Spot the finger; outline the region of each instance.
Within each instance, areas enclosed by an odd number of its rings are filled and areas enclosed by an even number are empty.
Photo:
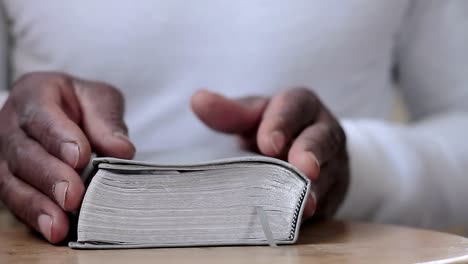
[[[261,152],[266,155],[279,157],[286,151],[287,147],[290,143],[307,125],[311,124],[318,114],[321,105],[316,96],[306,89],[291,89],[273,98],[266,109],[258,130],[257,138],[258,146]]]
[[[91,147],[85,135],[78,125],[72,121],[58,105],[53,102],[40,102],[42,103],[29,106],[29,110],[22,113],[19,117],[19,122],[21,127],[27,134],[38,142],[51,154],[65,162],[73,168],[82,168],[87,165],[91,156]]]
[[[267,98],[259,97],[252,97],[235,100],[229,99],[219,94],[204,90],[200,90],[193,95],[191,101],[192,110],[201,121],[214,130],[226,133],[244,134],[256,129],[260,120],[268,100]]]
[[[80,108],[75,93],[71,88],[73,83],[73,78],[63,73],[37,72],[25,74],[15,82],[14,87],[16,93],[12,93],[11,97],[14,98],[14,101],[23,102],[14,104],[17,108],[19,105],[21,110],[27,110],[23,112],[30,112],[31,103],[24,104],[24,102],[36,102],[38,99],[43,102],[51,102],[59,105],[69,118],[76,123],[80,123]],[[31,89],[32,86],[36,89]]]
[[[20,131],[10,136],[6,147],[6,154],[9,158],[8,163],[9,168],[12,173],[30,185],[36,188],[49,197],[54,200],[66,211],[73,211],[79,208],[85,190],[83,182],[75,170],[48,153],[36,142],[28,137]]]
[[[328,163],[323,166],[320,173],[325,176],[334,176],[332,177],[319,177],[316,183],[317,197],[319,202],[317,206],[317,210],[315,216],[318,219],[328,218],[334,215],[337,210],[344,199],[349,185],[349,177],[343,177],[339,178],[335,176],[345,175],[344,171],[348,171],[347,162],[344,162],[347,158],[346,152],[340,152],[335,163]]]
[[[311,218],[315,214],[317,207],[317,202],[315,197],[314,194],[311,193],[309,198],[307,200],[304,209],[302,217],[303,219],[307,219]]]
[[[21,102],[14,104],[14,110],[17,114],[16,121],[29,136],[35,139],[50,153],[64,161],[74,168],[82,168],[87,165],[91,155],[91,149],[88,141],[78,125],[80,121],[80,111],[78,101],[72,89],[72,83],[71,78],[63,74],[38,73],[40,74],[28,74],[24,76],[17,82],[15,88],[17,91],[15,100]],[[29,89],[32,87],[36,89]]]
[[[293,143],[288,154],[288,161],[307,175],[310,179],[315,180],[317,179],[320,172],[320,166],[324,164],[345,145],[345,136],[344,132],[337,122],[332,122],[327,123],[323,122],[319,122],[307,127],[297,138]]]
[[[44,235],[45,238],[52,243],[56,243],[62,241],[67,235],[69,227],[69,222],[65,213],[55,204],[42,194],[30,186],[14,176],[8,169],[6,163],[0,164],[0,198],[15,216]]]
[[[82,112],[82,123],[85,133],[88,137],[93,148],[97,153],[101,155],[127,159],[132,159],[135,153],[135,148],[128,137],[128,130],[124,121],[124,99],[121,93],[115,88],[106,84],[80,80],[74,80],[74,89],[80,103]]]

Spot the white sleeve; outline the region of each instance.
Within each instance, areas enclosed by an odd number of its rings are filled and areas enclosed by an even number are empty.
[[[8,46],[8,33],[6,20],[5,15],[5,11],[3,7],[3,0],[0,4],[0,109],[8,96],[8,82],[9,84],[8,75]]]
[[[348,139],[348,147],[351,163],[351,183],[347,198],[337,214],[337,218],[357,220],[370,220],[378,222],[402,224],[434,228],[466,227],[468,223],[468,210],[466,206],[468,199],[468,92],[468,1],[461,0],[429,1],[414,1],[402,26],[402,30],[397,42],[396,55],[399,85],[405,101],[409,109],[411,120],[410,124],[400,125],[376,120],[342,120]]]

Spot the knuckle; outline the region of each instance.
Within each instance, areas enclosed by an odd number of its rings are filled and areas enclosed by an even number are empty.
[[[34,219],[35,217],[34,210],[32,209],[34,205],[36,205],[38,201],[37,202],[37,197],[31,193],[29,191],[25,197],[24,196],[23,202],[25,205],[29,205],[27,206],[23,206],[26,207],[22,209],[24,214],[24,218],[27,219]]]
[[[124,98],[123,95],[120,90],[115,87],[115,86],[105,83],[99,83],[96,90],[97,93],[102,95],[108,98],[108,100],[111,100],[115,102],[122,103],[123,103]]]
[[[52,187],[54,180],[54,171],[57,171],[57,166],[56,166],[46,157],[41,157],[37,159],[37,163],[39,164],[38,169],[37,186],[43,186],[43,191],[47,193],[51,193],[52,191]]]
[[[68,75],[64,73],[58,72],[54,72],[56,73],[49,73],[46,80],[43,85],[45,86],[43,87],[49,87],[56,86],[68,89],[71,89],[73,81],[71,77]]]
[[[106,83],[80,80],[75,83],[75,88],[79,95],[87,100],[89,109],[85,109],[93,112],[107,124],[104,125],[115,127],[119,130],[124,130],[121,132],[127,132],[127,129],[124,123],[123,117],[125,108],[123,94],[114,86]]]
[[[33,73],[27,73],[21,76],[13,83],[11,92],[9,98],[13,103],[14,109],[18,108],[18,103],[24,101],[26,97],[24,93],[29,89],[29,83],[33,83],[35,78],[35,74]]]
[[[40,120],[35,120],[36,124],[35,127],[41,128],[37,130],[38,139],[39,137],[41,144],[48,147],[50,152],[51,151],[55,153],[59,152],[58,151],[59,145],[59,138],[56,132],[56,129],[57,125],[54,119],[50,117],[45,117]],[[38,123],[41,122],[42,124]]]
[[[302,103],[302,98],[291,93],[285,93],[276,98],[274,106],[275,112],[278,116],[283,118],[285,122],[286,121],[291,122],[295,122],[295,119],[300,118],[299,114],[302,114],[304,110],[307,106]]]
[[[53,114],[49,112],[45,109],[38,109],[34,107],[26,108],[26,109],[18,115],[18,119],[19,127],[27,134],[37,140],[40,145],[45,148],[51,153],[59,153],[60,149],[60,145],[63,141],[60,131],[60,122],[54,118]]]
[[[18,143],[17,137],[17,133],[11,133],[4,136],[3,135],[0,144],[0,149],[1,153],[8,165],[8,166],[12,166],[9,164],[16,159],[18,151],[19,152],[21,152],[22,147]]]
[[[32,85],[36,88],[44,89],[49,88],[53,86],[62,86],[66,87],[71,85],[72,80],[70,76],[64,73],[60,72],[29,72],[24,74],[16,80],[13,86],[19,88],[24,87],[28,87]]]
[[[42,144],[53,147],[57,137],[56,132],[56,128],[57,124],[53,117],[44,109],[38,108],[34,106],[25,107],[23,111],[19,113],[18,118],[20,128],[24,130],[27,134],[34,135]]]
[[[319,98],[310,90],[306,88],[294,88],[284,92],[280,97],[281,98],[278,103],[283,112],[294,113],[295,117],[303,120],[307,123],[314,117],[318,110],[321,105]]]
[[[18,132],[15,130],[7,130],[3,131],[0,131],[0,157],[6,158],[7,156],[8,158],[8,152],[11,142],[12,144],[11,138]]]
[[[13,87],[19,86],[17,85],[23,83],[28,83],[32,80],[36,80],[38,78],[39,74],[36,72],[28,72],[22,75],[13,83]]]
[[[40,111],[37,106],[38,105],[32,104],[28,104],[24,106],[20,112],[18,112],[18,121],[20,128],[25,129],[30,128],[28,127],[32,126],[37,123],[38,115]]]
[[[96,106],[98,112],[102,113],[105,120],[113,125],[123,129],[125,133],[127,129],[123,120],[124,106],[124,97],[122,93],[118,89],[111,85],[107,84],[100,84],[95,91],[97,93],[97,97],[101,103]]]
[[[46,177],[51,174],[54,168],[53,164],[50,161],[47,156],[43,155],[36,155],[37,151],[28,143],[21,139],[15,136],[12,136],[7,144],[6,149],[6,156],[8,156],[7,165],[8,163],[8,168],[13,174],[17,174],[21,175],[23,171],[24,172],[29,170],[26,168],[32,168],[37,174],[39,179]],[[24,164],[23,161],[28,161],[28,164]]]
[[[12,142],[8,144],[7,148],[7,152],[9,157],[8,162],[8,166],[9,170],[13,173],[17,173],[20,167],[20,163],[27,158],[28,152],[22,145],[18,145],[15,141],[10,141]]]
[[[14,108],[18,113],[25,112],[27,114],[34,111],[34,110],[42,108],[44,102],[50,99],[50,95],[52,95],[59,89],[69,89],[71,86],[72,78],[63,73],[55,72],[30,72],[24,74],[15,81],[9,98],[12,102]]]
[[[53,183],[66,176],[58,173],[60,163],[56,163],[50,156],[39,154],[38,149],[27,143],[18,143],[22,139],[13,138],[9,144],[7,154],[8,158],[5,162],[6,170],[0,170],[0,177],[8,177],[10,172],[20,178],[27,183],[41,190],[45,193],[50,195],[52,192],[52,187]],[[4,187],[6,183],[2,183],[2,189],[7,190],[12,188]],[[56,178],[60,177],[60,179],[56,179]]]
[[[111,116],[115,116],[121,119],[123,114],[124,108],[124,97],[122,93],[115,87],[109,84],[103,83],[99,83],[92,89],[87,89],[90,94],[91,92],[93,99],[99,104],[96,104],[97,110],[103,113],[107,113]]]

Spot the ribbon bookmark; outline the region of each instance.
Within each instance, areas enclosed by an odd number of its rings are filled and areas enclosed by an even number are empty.
[[[257,206],[255,207],[256,211],[256,212],[259,217],[260,223],[261,223],[264,234],[268,242],[269,246],[274,247],[278,246],[277,245],[275,241],[268,221],[267,216],[265,212],[262,207]]]

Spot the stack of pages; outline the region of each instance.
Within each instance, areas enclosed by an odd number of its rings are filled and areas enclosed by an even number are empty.
[[[98,158],[93,161],[94,168],[93,176],[89,182],[79,215],[77,230],[77,241],[68,245],[73,248],[130,248],[231,245],[261,245],[292,244],[297,238],[302,214],[311,186],[310,181],[299,171],[291,165],[281,160],[259,156],[247,156],[192,164],[174,165],[161,165],[142,162],[109,158]]]

